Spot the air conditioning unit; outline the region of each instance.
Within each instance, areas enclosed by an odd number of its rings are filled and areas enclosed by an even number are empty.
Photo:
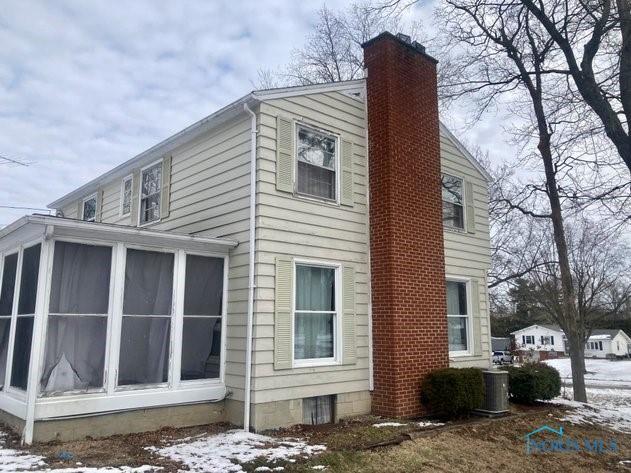
[[[487,370],[483,372],[485,387],[485,395],[483,403],[480,408],[475,410],[476,414],[492,417],[504,415],[508,413],[509,409],[508,396],[508,386],[509,380],[507,371],[499,370]]]

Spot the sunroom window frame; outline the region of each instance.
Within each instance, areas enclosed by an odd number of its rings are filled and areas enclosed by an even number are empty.
[[[341,363],[342,329],[342,312],[341,308],[342,300],[342,279],[341,274],[342,268],[342,264],[338,262],[310,259],[294,258],[293,263],[292,276],[293,282],[291,327],[292,339],[292,362],[293,368],[313,367],[337,365]],[[297,269],[298,266],[310,266],[334,269],[335,278],[334,282],[335,286],[335,305],[333,331],[333,357],[321,358],[296,359],[295,354],[295,347],[296,343],[295,336],[296,317]],[[311,311],[315,313],[323,313],[331,311]]]
[[[16,247],[16,248],[0,252],[0,294],[3,289],[6,258],[15,255],[16,257],[16,266],[14,278],[12,301],[10,314],[0,315],[0,319],[5,319],[9,321],[9,335],[7,343],[7,353],[5,363],[5,379],[2,380],[2,388],[0,388],[0,392],[6,392],[7,388],[10,384],[10,378],[9,373],[10,369],[9,362],[9,358],[12,338],[11,333],[14,324],[13,317],[14,313],[16,310],[17,290],[19,282],[18,277],[21,262],[20,257],[20,247]]]
[[[326,129],[314,124],[299,120],[295,120],[293,123],[294,148],[293,171],[294,196],[307,200],[325,204],[339,206],[341,195],[340,189],[341,183],[341,165],[340,161],[341,157],[341,134]],[[298,156],[299,144],[299,132],[301,128],[311,130],[321,134],[326,135],[335,139],[335,170],[335,198],[331,199],[319,196],[301,192],[298,189],[298,178],[299,160]]]
[[[468,277],[453,275],[446,275],[445,280],[446,282],[465,283],[467,312],[466,316],[447,313],[447,322],[449,322],[449,318],[462,318],[466,317],[467,321],[466,335],[467,337],[467,350],[459,350],[449,351],[449,356],[454,358],[472,356],[473,354],[473,345],[475,342],[473,339],[473,318],[472,287],[472,279]]]
[[[163,175],[162,176],[163,168],[162,170],[163,157],[142,167],[141,168],[139,173],[138,194],[138,206],[137,227],[145,227],[159,223],[162,219],[161,215],[162,209]],[[143,194],[143,175],[146,170],[159,165],[160,167],[160,192],[145,196],[145,198],[158,194],[160,205],[158,218],[154,220],[143,222],[142,217],[143,212],[142,208]],[[132,200],[133,198],[133,186],[132,188]]]
[[[88,222],[96,222],[97,205],[97,194],[96,192],[82,199],[80,220]],[[95,204],[95,211],[94,218],[90,220],[86,220],[85,217],[85,203],[91,200],[94,200]]]
[[[109,371],[108,361],[110,357],[113,316],[113,307],[115,292],[115,280],[117,259],[116,254],[116,244],[111,241],[98,239],[90,240],[67,237],[56,237],[50,240],[51,245],[48,261],[47,274],[51,276],[47,278],[44,297],[43,328],[39,353],[38,374],[36,388],[36,395],[38,400],[43,399],[52,400],[72,396],[108,393],[108,377]],[[46,395],[42,391],[40,382],[44,372],[49,315],[84,317],[89,316],[107,317],[104,361],[103,372],[103,386],[99,388],[91,388],[80,390],[72,390]],[[50,313],[50,297],[52,289],[53,270],[55,242],[63,242],[79,244],[90,246],[103,246],[111,248],[110,281],[108,299],[108,314],[74,314]]]

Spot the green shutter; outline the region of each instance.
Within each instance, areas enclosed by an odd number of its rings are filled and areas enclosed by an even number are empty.
[[[355,301],[355,270],[353,266],[344,265],[343,269],[342,280],[342,288],[343,292],[342,303],[342,364],[354,364],[356,361],[356,324]]]
[[[132,196],[130,217],[131,221],[131,225],[137,226],[139,221],[139,205],[140,187],[140,183],[141,175],[140,170],[136,170],[133,172],[132,183]]]
[[[482,350],[481,346],[482,342],[481,329],[480,308],[479,285],[477,280],[472,280],[471,284],[472,298],[471,296],[472,306],[473,332],[473,352],[474,356],[482,356]]]
[[[475,211],[473,193],[473,186],[471,182],[465,181],[465,192],[466,214],[467,232],[471,233],[475,233]]]
[[[293,192],[293,176],[294,150],[293,139],[294,141],[293,124],[291,120],[281,116],[277,116],[277,136],[276,145],[277,149],[276,170],[276,186],[277,190],[287,192]]]
[[[96,196],[95,217],[95,222],[101,222],[102,220],[102,215],[103,195],[103,191],[101,190],[97,190]]]
[[[290,369],[292,366],[292,348],[293,341],[291,316],[292,318],[293,276],[293,262],[290,257],[276,257],[275,298],[274,337],[274,369]]]
[[[163,219],[168,217],[170,212],[170,194],[171,172],[171,163],[172,159],[170,155],[163,158],[162,165],[162,182],[160,208],[160,217]]]
[[[343,205],[352,206],[354,197],[353,192],[353,143],[347,140],[342,140],[341,153],[341,204]]]

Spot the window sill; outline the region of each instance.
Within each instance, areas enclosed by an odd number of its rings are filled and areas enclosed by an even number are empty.
[[[335,366],[341,364],[335,359],[310,359],[306,360],[294,360],[292,368],[303,368],[322,367]]]
[[[316,196],[312,196],[295,192],[294,191],[293,196],[298,199],[308,201],[313,203],[317,203],[326,205],[334,207],[341,207],[339,200],[332,200],[324,198],[320,198]]]
[[[449,352],[449,358],[459,358],[472,357],[474,356],[473,353],[466,351],[457,351],[452,352]]]
[[[464,234],[466,235],[468,233],[464,228],[462,229],[455,227],[453,227],[443,226],[443,230],[446,232],[457,234]]]

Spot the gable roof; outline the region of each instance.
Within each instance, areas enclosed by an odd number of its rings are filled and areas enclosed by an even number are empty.
[[[590,340],[593,336],[595,338],[597,337],[601,339],[612,339],[616,337],[620,332],[626,339],[631,340],[631,339],[623,330],[619,329],[593,329],[590,336]]]
[[[235,117],[245,112],[245,107],[253,107],[262,101],[316,93],[337,91],[346,94],[350,97],[365,94],[365,79],[348,81],[254,90],[222,108],[187,127],[85,184],[50,203],[47,207],[51,209],[59,209],[72,201],[93,193],[99,187],[114,179],[126,177],[131,169],[144,166],[172,151],[181,145],[196,138]],[[440,131],[445,134],[472,165],[490,182],[491,177],[481,164],[474,158],[444,124],[440,121]]]
[[[511,334],[515,334],[526,330],[540,327],[553,331],[560,332],[558,333],[563,333],[563,331],[558,325],[548,324],[534,324],[529,326],[528,326],[518,330],[511,332]]]

